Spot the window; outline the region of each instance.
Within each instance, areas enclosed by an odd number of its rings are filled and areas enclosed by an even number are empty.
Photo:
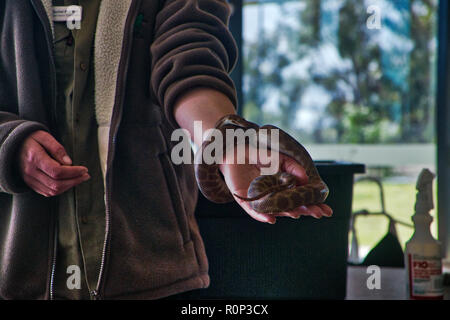
[[[426,167],[436,173],[436,105],[438,0],[302,0],[254,1],[248,0],[243,2],[242,55],[242,113],[247,119],[261,124],[271,123],[284,129],[304,144],[316,160],[343,160],[366,163],[369,174],[382,178],[386,197],[386,210],[398,220],[409,223],[414,210],[416,180],[421,168]],[[381,217],[358,218],[357,227],[362,257],[388,230],[388,221]],[[377,186],[368,182],[355,185],[354,210],[380,211]],[[396,225],[402,246],[411,237],[413,229],[407,226]],[[436,216],[431,230],[437,235]]]

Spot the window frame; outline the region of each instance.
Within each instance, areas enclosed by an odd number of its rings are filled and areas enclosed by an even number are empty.
[[[450,132],[449,128],[450,118],[450,96],[449,92],[450,78],[449,50],[450,41],[449,37],[450,33],[450,25],[448,21],[450,14],[450,7],[447,0],[439,0],[438,23],[438,62],[437,83],[436,126],[437,148],[437,169],[438,175],[437,179],[438,189],[437,211],[438,217],[438,237],[442,244],[444,257],[450,259],[450,199],[449,195],[450,189]]]

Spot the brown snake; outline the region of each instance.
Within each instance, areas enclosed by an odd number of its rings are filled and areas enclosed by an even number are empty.
[[[273,175],[262,175],[254,179],[250,184],[246,198],[233,194],[239,199],[250,202],[250,207],[257,212],[270,214],[293,210],[299,206],[320,204],[326,200],[329,190],[327,186],[321,178],[310,155],[303,146],[283,130],[271,125],[259,126],[236,115],[228,115],[218,121],[215,128],[221,131],[222,135],[226,136],[226,129],[255,129],[257,133],[262,129],[279,129],[279,147],[277,151],[270,143],[270,150],[278,152],[294,159],[305,169],[309,182],[305,185],[297,185],[297,177],[285,172],[279,172]],[[206,138],[201,147],[196,154],[195,173],[198,185],[200,190],[206,198],[215,203],[225,203],[233,201],[234,199],[219,171],[219,163],[208,164],[203,161],[203,152],[207,146],[213,142]]]

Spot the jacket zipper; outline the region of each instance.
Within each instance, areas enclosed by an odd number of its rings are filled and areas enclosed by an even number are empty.
[[[35,1],[31,1],[32,6],[36,12],[39,19],[44,28],[45,35],[47,42],[47,47],[48,51],[51,80],[50,86],[52,102],[52,120],[51,118],[52,124],[56,129],[57,118],[56,111],[56,70],[53,58],[53,34],[51,30],[47,15],[44,8],[43,8],[42,4],[36,4]],[[53,242],[53,252],[51,266],[51,270],[49,284],[49,299],[52,300],[54,299],[54,281],[56,266],[57,242],[58,226],[56,220],[53,228],[54,233]],[[54,220],[56,219],[53,211],[51,214]],[[52,200],[52,204],[56,203]],[[53,209],[55,208],[51,206]]]
[[[131,49],[131,43],[133,28],[131,28],[136,18],[138,9],[137,11],[136,9],[140,0],[134,0],[130,7],[130,12],[125,25],[124,39],[123,41],[121,58],[120,58],[116,92],[115,105],[113,108],[113,113],[111,119],[111,124],[109,136],[109,145],[107,157],[107,160],[105,195],[106,215],[105,220],[105,238],[103,246],[100,269],[96,289],[91,291],[91,295],[92,299],[97,300],[102,299],[102,288],[104,275],[105,271],[106,257],[109,253],[110,231],[110,218],[111,210],[110,189],[112,181],[112,174],[111,167],[113,160],[118,129],[122,116],[124,97],[124,90],[121,90],[128,70],[129,61]]]
[[[50,279],[50,300],[54,300],[54,280],[56,268],[56,262],[57,248],[58,226],[57,222],[55,222],[54,231],[54,240],[53,238],[54,243],[53,252],[52,263]]]

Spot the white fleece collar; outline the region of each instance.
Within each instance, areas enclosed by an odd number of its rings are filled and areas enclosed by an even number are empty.
[[[96,113],[99,126],[109,125],[111,118],[112,110],[115,100],[119,62],[121,56],[124,36],[125,26],[132,0],[104,0],[101,2],[96,31],[94,61],[95,61],[96,109]]]
[[[123,44],[125,33],[125,25],[131,5],[133,0],[102,0],[100,7],[96,31],[94,57],[95,71],[95,92],[96,116],[99,127],[98,132],[100,159],[104,177],[106,174],[106,167],[109,144],[109,132],[112,113],[116,95],[117,87],[118,70]]]
[[[53,17],[53,13],[52,6],[53,8],[52,0],[41,0],[42,3],[45,10],[50,24],[53,37],[54,37],[54,28]]]

